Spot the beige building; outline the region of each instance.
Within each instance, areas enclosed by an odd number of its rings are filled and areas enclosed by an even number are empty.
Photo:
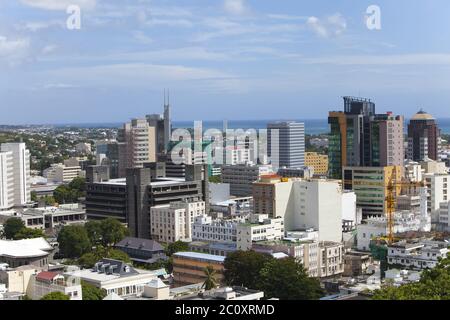
[[[305,166],[314,168],[314,174],[317,175],[326,175],[328,172],[328,155],[325,155],[319,154],[315,152],[306,152],[305,155]]]
[[[0,271],[0,283],[5,284],[9,292],[17,292],[23,294],[27,292],[30,282],[31,277],[39,272],[41,268],[31,265],[26,265],[15,268],[9,268]]]
[[[154,126],[150,126],[146,119],[134,119],[130,122],[124,124],[123,128],[119,130],[119,142],[124,142],[124,146],[119,149],[119,176],[125,176],[126,168],[143,167],[143,164],[149,162],[156,162],[156,129]]]
[[[174,281],[179,284],[196,284],[203,283],[206,278],[204,271],[206,267],[210,266],[216,271],[216,279],[219,284],[223,281],[224,263],[225,258],[226,257],[195,252],[178,252],[173,255],[173,271]]]
[[[319,258],[320,262],[319,275],[320,278],[335,276],[344,272],[344,247],[342,243],[339,243],[326,241],[320,243],[320,254]]]
[[[150,224],[152,239],[160,242],[171,243],[178,241],[190,241],[192,238],[192,226],[196,217],[202,216],[206,214],[205,203],[206,202],[201,201],[197,202],[174,202],[167,205],[153,206],[150,211]]]

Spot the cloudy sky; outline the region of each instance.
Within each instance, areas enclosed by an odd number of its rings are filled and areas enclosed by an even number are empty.
[[[420,107],[440,117],[450,117],[450,21],[447,16],[450,9],[449,0],[333,0],[182,0],[8,0],[0,2],[0,124],[99,122],[120,122],[131,118],[162,111],[164,88],[170,88],[175,120],[326,118],[328,110],[342,110],[341,96],[350,95],[369,97],[376,101],[378,112],[393,111],[409,117]],[[369,30],[366,25],[367,7],[374,4],[381,8],[381,30]],[[81,8],[81,29],[72,31],[67,28],[67,7],[76,4]]]

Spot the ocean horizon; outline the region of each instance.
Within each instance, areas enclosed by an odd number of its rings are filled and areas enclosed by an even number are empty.
[[[305,122],[305,130],[306,134],[315,135],[329,133],[328,119],[295,119],[290,121]],[[228,129],[257,129],[255,130],[264,129],[267,127],[267,123],[277,121],[284,121],[282,120],[228,120]],[[103,123],[61,124],[52,125],[59,128],[68,127],[93,128],[120,128],[124,123]],[[203,130],[207,130],[213,128],[222,130],[223,126],[223,121],[219,120],[206,120],[202,122]],[[450,118],[439,118],[437,121],[442,134],[450,134]],[[172,121],[172,128],[194,128],[194,121]],[[405,124],[410,120],[405,119]],[[405,130],[407,126],[405,125]]]

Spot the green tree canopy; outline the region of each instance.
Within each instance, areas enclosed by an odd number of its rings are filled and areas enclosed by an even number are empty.
[[[106,290],[102,289],[100,289],[84,281],[81,282],[82,290],[82,299],[85,300],[103,300],[106,296],[107,295]]]
[[[395,287],[389,284],[384,285],[380,290],[375,290],[372,299],[377,300],[450,300],[450,258],[446,257],[445,259],[440,260],[439,264],[434,269],[424,270],[422,273],[419,282],[406,284],[398,287]]]
[[[78,264],[84,268],[92,268],[95,264],[95,263],[104,258],[107,258],[122,261],[126,263],[131,263],[131,260],[127,254],[123,251],[107,247],[98,246],[96,249],[91,252],[83,254],[78,260]]]
[[[23,228],[13,236],[14,240],[28,239],[35,238],[45,237],[45,236],[42,230],[40,229]]]
[[[19,218],[14,217],[6,220],[4,227],[3,234],[6,239],[14,239],[15,235],[20,231],[25,228],[25,225],[23,221]]]
[[[266,298],[278,298],[282,300],[310,300],[319,299],[324,293],[320,287],[320,283],[317,279],[309,277],[302,265],[297,262],[294,258],[290,257],[282,259],[273,259],[267,262],[259,274],[260,278],[258,281],[260,284],[260,289],[264,291]]]
[[[91,251],[92,246],[90,241],[86,230],[83,226],[77,225],[70,226],[64,226],[59,233],[58,236],[59,249],[62,255],[67,258],[77,258],[81,256],[86,253]]]
[[[128,230],[121,222],[116,219],[112,218],[108,218],[100,222],[101,238],[101,242],[103,246],[112,246],[119,242],[128,235]]]
[[[259,281],[259,273],[266,263],[273,259],[271,256],[251,251],[235,251],[227,256],[224,262],[224,266],[225,270],[224,274],[226,283],[230,285],[242,286],[257,289],[255,286]]]
[[[41,300],[70,300],[69,296],[64,294],[65,293],[59,292],[52,292],[42,297]]]
[[[84,226],[87,232],[87,233],[92,245],[95,246],[101,244],[102,233],[101,222],[102,221],[88,221]]]
[[[166,250],[166,253],[169,257],[178,252],[189,251],[189,247],[188,243],[181,241],[176,241],[176,242],[169,244]]]

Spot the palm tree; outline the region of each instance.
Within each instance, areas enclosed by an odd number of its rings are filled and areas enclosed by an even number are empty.
[[[217,287],[216,272],[212,266],[210,265],[204,269],[204,271],[206,278],[202,286],[202,288],[205,288],[205,290],[209,290],[213,289]]]

